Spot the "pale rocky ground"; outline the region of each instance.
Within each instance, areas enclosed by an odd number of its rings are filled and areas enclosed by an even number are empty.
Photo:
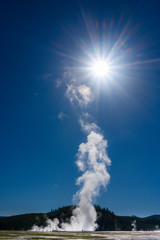
[[[160,240],[160,231],[155,231],[145,232],[141,231],[137,232],[138,231],[132,232],[117,232],[119,231],[111,232],[81,232],[77,233],[73,232],[54,232],[50,233],[44,232],[37,232],[17,231],[0,231],[0,239],[7,240],[44,240],[48,239],[51,240],[65,240],[63,239],[70,240],[74,239],[81,240],[79,239],[104,240],[154,240]]]

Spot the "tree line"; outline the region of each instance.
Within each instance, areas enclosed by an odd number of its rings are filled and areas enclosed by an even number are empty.
[[[132,223],[135,222],[137,231],[138,230],[145,230],[143,231],[150,230],[154,230],[159,228],[160,224],[160,215],[156,215],[144,218],[140,218],[135,216],[118,216],[107,208],[100,208],[102,207],[96,205],[95,207],[97,214],[97,222],[98,226],[97,231],[132,231],[133,227]],[[34,224],[38,226],[45,226],[46,224],[46,219],[48,218],[52,219],[57,218],[59,219],[60,223],[65,222],[69,222],[70,216],[71,218],[72,214],[73,209],[77,206],[67,206],[50,211],[50,212],[47,213],[36,213],[19,215],[7,217],[0,218],[0,230],[30,230]]]

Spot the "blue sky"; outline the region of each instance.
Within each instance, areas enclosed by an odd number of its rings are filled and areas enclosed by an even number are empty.
[[[1,164],[0,173],[0,216],[34,212],[46,212],[59,207],[72,204],[72,197],[78,189],[75,183],[77,177],[81,174],[76,167],[75,162],[79,144],[86,141],[86,136],[81,130],[78,120],[81,110],[77,103],[71,104],[66,95],[66,80],[65,75],[68,68],[74,71],[81,63],[78,59],[86,59],[86,51],[90,53],[94,52],[95,44],[101,49],[105,48],[109,52],[116,40],[119,39],[120,48],[113,54],[119,56],[124,68],[116,70],[122,76],[114,75],[114,81],[108,80],[98,81],[94,78],[86,80],[98,91],[96,99],[84,110],[92,115],[95,123],[102,129],[104,137],[108,140],[108,154],[112,162],[109,172],[112,177],[106,190],[101,189],[100,196],[93,202],[103,207],[107,207],[119,215],[132,215],[145,216],[153,214],[160,214],[159,204],[160,198],[159,188],[160,184],[159,172],[160,166],[160,96],[159,92],[160,88],[160,59],[159,1],[98,1],[94,0],[78,1],[48,1],[2,1],[0,13],[1,23],[1,46],[0,95],[1,113],[0,132],[1,136],[0,153]],[[128,67],[126,63],[133,63]]]

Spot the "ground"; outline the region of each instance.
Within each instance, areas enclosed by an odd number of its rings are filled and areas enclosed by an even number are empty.
[[[160,231],[142,232],[115,232],[76,232],[78,233],[72,232],[54,232],[50,233],[42,232],[19,231],[0,231],[0,239],[7,240],[34,240],[41,240],[45,239],[54,240],[60,240],[64,239],[69,240],[75,239],[79,240],[82,239],[88,239],[115,240],[160,240]]]

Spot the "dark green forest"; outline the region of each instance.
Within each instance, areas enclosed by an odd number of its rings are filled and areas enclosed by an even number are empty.
[[[98,226],[97,231],[131,231],[133,228],[132,224],[136,219],[136,226],[137,230],[155,230],[156,226],[160,226],[160,215],[155,215],[144,218],[140,218],[135,216],[118,216],[116,215],[111,211],[106,208],[102,208],[99,206],[95,206],[97,213],[97,222]],[[76,206],[64,206],[66,207],[59,208],[55,210],[51,210],[50,212],[46,213],[35,213],[19,215],[7,217],[0,218],[0,230],[30,230],[34,224],[38,226],[45,226],[46,222],[47,217],[48,218],[52,219],[57,218],[59,219],[60,223],[65,222],[69,222],[69,220],[72,214],[72,212],[75,207]]]

